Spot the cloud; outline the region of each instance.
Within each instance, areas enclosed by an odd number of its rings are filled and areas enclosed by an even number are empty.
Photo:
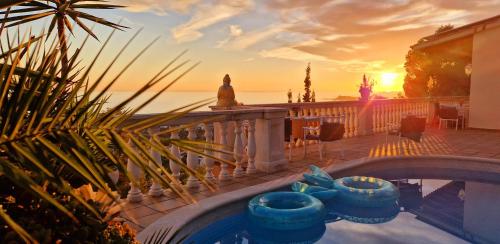
[[[314,45],[299,45],[299,40],[294,43],[282,43],[272,48],[268,47],[259,53],[263,57],[270,57],[294,60],[314,60],[328,62],[332,70],[348,72],[367,72],[388,70],[401,65],[410,46],[422,37],[433,33],[440,25],[451,24],[458,26],[492,16],[500,12],[500,0],[452,0],[383,0],[377,1],[355,0],[315,0],[305,1],[269,0],[266,5],[270,12],[281,14],[280,23],[288,25],[284,32],[307,35]]]
[[[240,36],[243,32],[242,28],[240,26],[236,25],[231,25],[229,26],[230,36],[235,37]]]
[[[301,61],[322,61],[326,62],[330,60],[322,56],[316,55],[301,51],[291,47],[280,47],[282,48],[278,48],[269,50],[263,50],[259,52],[259,55],[265,58],[277,58],[290,60]]]
[[[174,28],[171,31],[174,38],[177,42],[187,42],[197,40],[203,36],[201,30],[210,26],[238,15],[252,8],[253,6],[253,1],[249,0],[244,0],[232,1],[226,0],[228,1],[221,1],[216,4],[201,4],[192,16],[189,21]]]
[[[170,11],[181,13],[187,13],[193,6],[202,0],[141,0],[121,0],[120,4],[127,6],[126,10],[133,12],[152,12],[158,15],[166,15]]]
[[[357,59],[353,59],[351,60],[330,60],[330,61],[334,68],[348,72],[353,73],[374,73],[379,71],[384,68],[384,64],[387,62],[383,60],[373,60],[369,61]]]
[[[372,60],[368,61],[359,59],[351,59],[347,60],[331,59],[323,56],[312,54],[296,49],[293,47],[282,47],[269,50],[263,50],[259,52],[259,56],[266,58],[276,58],[303,62],[306,61],[316,61],[323,62],[329,65],[328,70],[343,71],[353,73],[360,73],[364,72],[369,73],[380,72],[384,67],[386,61],[382,60]]]
[[[232,50],[240,50],[245,49],[249,47],[267,39],[281,32],[285,31],[286,25],[275,25],[273,26],[269,26],[264,29],[252,31],[253,32],[248,32],[233,39],[226,44],[225,47]]]
[[[220,48],[224,46],[230,41],[237,37],[242,35],[243,33],[243,32],[242,28],[238,25],[229,25],[228,28],[229,33],[228,37],[223,40],[219,41],[216,46],[218,48]]]

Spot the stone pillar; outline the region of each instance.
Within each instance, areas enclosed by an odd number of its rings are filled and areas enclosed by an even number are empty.
[[[265,172],[274,172],[287,165],[288,161],[285,156],[284,143],[284,119],[287,114],[287,109],[268,109],[263,113],[263,117],[256,120],[255,133],[256,148],[255,165],[258,170]]]
[[[360,107],[358,117],[359,128],[358,129],[358,134],[362,136],[367,135],[372,135],[374,131],[373,130],[373,104],[370,102],[360,102]]]

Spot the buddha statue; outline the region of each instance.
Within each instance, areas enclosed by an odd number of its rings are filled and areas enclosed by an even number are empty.
[[[218,100],[216,106],[221,107],[227,107],[236,106],[237,104],[236,100],[235,99],[235,94],[233,88],[230,84],[231,80],[228,74],[226,74],[223,79],[223,85],[219,87],[218,93],[217,96]]]

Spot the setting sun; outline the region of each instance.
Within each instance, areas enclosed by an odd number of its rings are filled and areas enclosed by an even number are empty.
[[[380,86],[381,88],[386,90],[391,89],[393,89],[396,82],[395,82],[398,75],[399,74],[393,73],[382,73],[380,79]]]

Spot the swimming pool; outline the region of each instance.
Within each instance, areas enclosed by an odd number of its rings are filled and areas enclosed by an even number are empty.
[[[469,243],[464,240],[416,219],[414,214],[402,211],[402,206],[398,205],[381,208],[363,208],[348,206],[335,201],[325,203],[327,214],[324,223],[308,228],[290,231],[265,229],[248,219],[248,211],[242,211],[224,218],[209,225],[189,237],[183,243],[312,243]]]
[[[266,192],[279,191],[289,191],[293,182],[305,180],[301,174],[293,175],[208,198],[174,211],[162,217],[138,234],[138,239],[144,241],[165,229],[169,230],[166,243],[178,243],[182,240],[198,243],[259,243],[255,238],[272,236],[292,238],[291,243],[302,243],[297,240],[303,239],[305,243],[365,243],[368,239],[370,243],[463,243],[465,239],[480,243],[500,243],[500,224],[500,209],[500,160],[453,156],[407,156],[399,157],[354,160],[342,165],[333,165],[326,168],[326,172],[336,179],[347,176],[366,175],[390,180],[403,179],[429,179],[430,182],[442,180],[461,182],[451,195],[457,201],[459,188],[465,191],[465,200],[452,203],[445,202],[446,207],[425,213],[410,210],[418,209],[421,204],[418,200],[403,193],[413,191],[412,187],[405,190],[400,187],[401,194],[399,201],[400,207],[404,207],[405,211],[399,213],[388,222],[377,224],[363,224],[351,222],[353,219],[330,219],[322,226],[302,231],[279,233],[275,231],[271,233],[262,231],[249,225],[246,219],[246,211],[248,203],[253,197]],[[431,221],[428,217],[437,215],[455,220],[456,231]],[[435,190],[425,184],[419,189],[425,195]],[[304,239],[303,233],[312,234],[308,238]],[[260,243],[272,243],[272,241],[261,240]],[[438,183],[439,187],[448,183]],[[274,243],[280,243],[278,238]]]

